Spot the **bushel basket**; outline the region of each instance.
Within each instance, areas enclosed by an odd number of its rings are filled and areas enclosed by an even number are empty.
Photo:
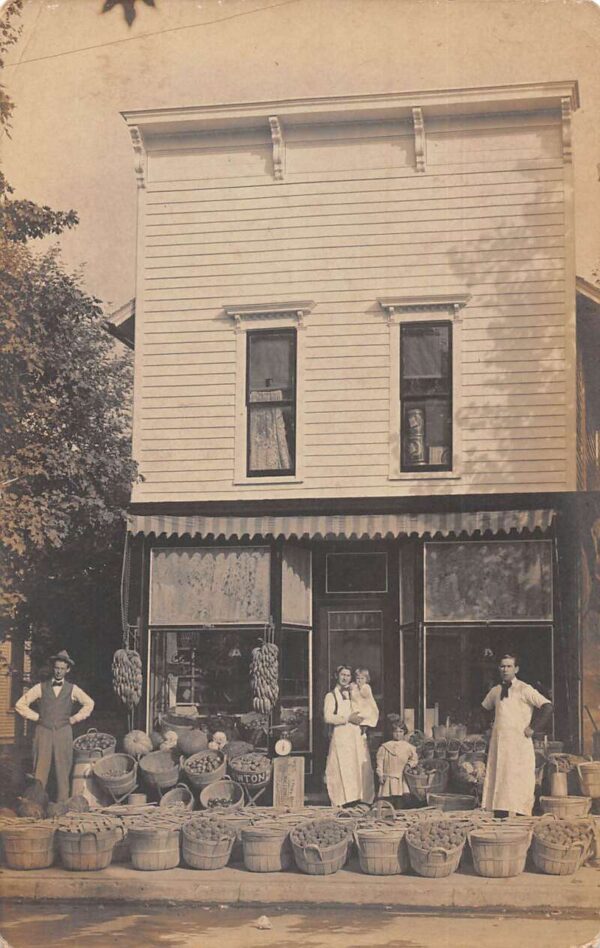
[[[226,758],[222,752],[214,750],[205,750],[191,756],[182,762],[182,769],[188,782],[197,790],[201,790],[210,784],[224,777],[226,769]],[[214,769],[204,770],[197,769],[205,759],[209,759],[214,762]]]
[[[146,871],[154,871],[174,868],[179,865],[180,857],[180,829],[173,827],[130,827],[128,831],[128,839],[130,850],[132,866],[136,869]]]
[[[444,812],[461,811],[469,811],[475,809],[477,805],[477,801],[475,797],[467,794],[439,793],[427,793],[427,804],[437,807]]]
[[[354,839],[358,852],[361,871],[366,874],[373,875],[388,875],[404,873],[411,867],[405,837],[405,829],[395,828],[370,829],[365,827],[357,830],[354,835]]]
[[[317,820],[300,823],[290,831],[290,839],[296,864],[300,871],[313,875],[327,875],[332,874],[342,868],[347,860],[353,826],[345,827],[337,820]],[[318,842],[307,841],[307,831],[309,840],[316,832],[325,834],[325,839]],[[327,836],[333,837],[333,841],[328,842]]]
[[[275,872],[288,869],[291,865],[293,860],[287,825],[270,822],[262,826],[258,825],[242,829],[242,841],[244,865],[249,871],[258,872]]]
[[[590,761],[592,762],[581,763],[576,765],[580,783],[582,794],[592,798],[596,798],[600,797],[600,761]]]
[[[92,765],[93,774],[104,788],[116,799],[122,799],[137,787],[137,764],[132,756],[122,753],[118,753],[99,758]]]
[[[455,872],[459,865],[464,846],[464,842],[453,848],[447,850],[441,847],[426,850],[414,844],[407,838],[406,842],[411,866],[419,875],[430,878],[439,878],[448,876]]]
[[[481,876],[497,878],[512,877],[520,874],[524,871],[527,854],[531,840],[531,831],[527,829],[490,827],[472,831],[469,835],[469,840],[475,872]]]
[[[433,793],[443,793],[447,788],[449,773],[449,764],[446,760],[436,759],[427,762],[423,761],[418,765],[419,769],[426,767],[425,772],[412,773],[408,767],[404,770],[404,778],[413,797],[420,802],[426,802],[427,795]]]
[[[3,829],[1,835],[5,862],[9,868],[23,870],[49,868],[54,860],[54,847],[55,829],[53,823],[41,824],[28,824],[24,826],[11,826]]]
[[[227,809],[241,809],[244,805],[244,794],[243,787],[238,783],[226,776],[221,779],[213,782],[201,790],[199,797],[199,801],[202,807],[206,809],[226,808]]]
[[[96,728],[89,728],[86,733],[75,738],[73,742],[73,754],[75,762],[82,761],[88,761],[111,755],[115,753],[116,745],[116,738],[111,735],[106,733],[98,732]]]
[[[147,754],[141,758],[139,765],[147,785],[150,789],[157,790],[159,794],[175,786],[179,779],[179,755],[174,751],[169,750],[163,751],[158,750]]]
[[[115,829],[93,830],[81,833],[62,830],[57,830],[56,836],[62,864],[66,869],[74,871],[98,871],[104,869],[111,863],[114,846],[122,834],[121,830],[115,826]]]
[[[191,824],[185,824],[182,829],[182,852],[185,863],[191,868],[203,870],[211,870],[224,868],[228,863],[236,837],[236,831],[228,827],[220,839],[206,839],[195,837]]]
[[[592,802],[591,797],[573,796],[554,797],[550,796],[540,796],[540,805],[543,813],[551,814],[558,818],[568,819],[584,817],[590,813]]]
[[[182,810],[192,811],[194,807],[194,800],[193,793],[186,784],[179,784],[169,790],[162,796],[159,806],[162,808],[175,808]]]
[[[257,789],[267,785],[271,777],[272,761],[263,754],[251,753],[253,754],[242,755],[229,761],[229,769],[234,780],[244,787]],[[249,770],[246,765],[248,759],[254,760],[255,769]]]
[[[588,844],[580,840],[573,843],[569,847],[551,844],[540,839],[534,835],[532,849],[533,860],[536,867],[543,873],[554,875],[569,875],[575,873],[581,866],[587,854]]]

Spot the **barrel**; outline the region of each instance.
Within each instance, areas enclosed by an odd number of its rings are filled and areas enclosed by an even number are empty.
[[[176,828],[131,828],[127,831],[132,865],[135,869],[155,871],[174,868],[179,865],[180,857],[180,830]]]
[[[600,797],[600,761],[592,761],[576,765],[579,777],[582,795],[594,798]]]
[[[53,824],[39,825],[14,826],[3,829],[1,835],[5,862],[9,868],[22,870],[50,868],[54,860],[54,844],[55,830]]]
[[[288,827],[271,824],[262,828],[256,827],[242,829],[242,840],[244,864],[249,871],[258,872],[274,872],[286,870],[291,866],[293,860],[291,846],[288,835]]]

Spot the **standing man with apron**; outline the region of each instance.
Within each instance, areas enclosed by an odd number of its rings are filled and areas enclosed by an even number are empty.
[[[482,702],[485,711],[494,712],[494,721],[488,755],[481,808],[494,811],[495,815],[506,816],[513,813],[531,816],[535,794],[535,755],[532,738],[535,730],[545,730],[553,710],[552,705],[544,696],[530,685],[517,679],[518,667],[515,656],[507,654],[502,657],[499,665],[501,684],[493,687]]]
[[[33,748],[35,778],[46,788],[51,766],[54,761],[58,802],[69,798],[69,784],[73,758],[73,745],[72,725],[89,717],[94,707],[94,701],[81,689],[65,679],[75,664],[66,651],[62,650],[49,658],[53,665],[53,678],[37,684],[27,691],[15,704],[15,709],[23,718],[37,722]],[[39,712],[34,711],[29,705],[39,701]],[[81,705],[78,713],[73,713],[73,703]]]

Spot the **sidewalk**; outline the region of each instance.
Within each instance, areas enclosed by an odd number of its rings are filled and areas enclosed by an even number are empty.
[[[446,878],[428,879],[412,875],[370,876],[362,873],[353,859],[345,868],[330,876],[316,877],[293,871],[282,873],[252,873],[236,866],[208,872],[183,868],[160,871],[137,871],[125,865],[115,865],[98,872],[70,872],[61,868],[26,871],[0,869],[0,899],[71,900],[135,902],[141,901],[239,905],[298,904],[349,906],[384,906],[430,911],[498,911],[519,914],[529,911],[570,912],[600,915],[600,869],[583,868],[573,876],[558,877],[529,872],[513,878],[491,879],[476,876],[469,866]]]

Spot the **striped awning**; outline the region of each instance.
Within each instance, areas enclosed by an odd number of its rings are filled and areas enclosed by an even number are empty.
[[[551,526],[555,511],[550,509],[434,513],[395,513],[373,514],[247,516],[159,515],[129,514],[128,527],[131,534],[161,537],[197,537],[207,539],[289,538],[304,539],[378,539],[404,537],[436,537],[511,534],[546,530]]]

